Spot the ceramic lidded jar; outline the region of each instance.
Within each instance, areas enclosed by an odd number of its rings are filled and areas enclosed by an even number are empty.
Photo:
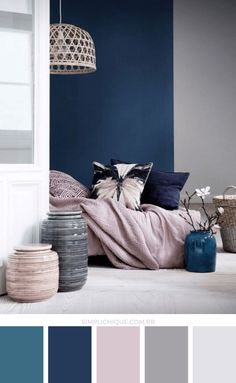
[[[215,237],[208,231],[193,231],[189,234],[188,234],[185,240],[185,266],[187,271],[194,272],[214,272],[216,267],[216,249],[217,249]]]
[[[59,271],[58,256],[56,252],[51,250],[51,244],[31,244],[29,245],[23,245],[14,248],[15,252],[9,256],[6,272],[6,286],[9,297],[18,302],[38,302],[50,298],[58,291]]]
[[[81,214],[81,211],[56,211],[48,213],[48,219],[43,221],[41,232],[42,242],[48,242],[52,244],[52,249],[58,253],[59,259],[59,291],[64,292],[77,290],[81,289],[86,282],[87,278],[88,268],[87,232],[87,225]]]

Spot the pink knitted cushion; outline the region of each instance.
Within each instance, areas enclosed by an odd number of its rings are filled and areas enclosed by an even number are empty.
[[[90,196],[90,192],[88,188],[75,179],[69,175],[60,171],[51,170],[50,173],[50,195],[63,199],[72,198],[77,198],[88,197]]]

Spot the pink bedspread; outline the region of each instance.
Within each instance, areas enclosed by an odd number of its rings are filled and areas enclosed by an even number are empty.
[[[185,236],[190,232],[190,227],[179,215],[178,211],[169,211],[153,205],[142,205],[143,212],[135,211],[131,210],[111,199],[102,200],[100,199],[95,200],[86,198],[80,199],[61,199],[50,197],[51,210],[62,210],[81,209],[89,227],[88,234],[88,249],[89,255],[94,255],[105,254],[115,267],[124,269],[137,268],[157,269],[162,268],[182,268],[184,265],[183,253]],[[200,213],[192,210],[191,214],[194,221],[200,221]]]

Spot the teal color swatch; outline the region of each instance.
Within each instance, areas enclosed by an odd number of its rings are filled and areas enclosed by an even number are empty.
[[[0,381],[4,383],[43,383],[43,327],[0,327]]]

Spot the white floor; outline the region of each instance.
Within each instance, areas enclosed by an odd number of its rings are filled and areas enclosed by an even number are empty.
[[[218,251],[216,272],[207,274],[191,273],[184,270],[168,270],[150,271],[146,270],[132,271],[119,270],[108,267],[90,267],[87,283],[81,291],[67,293],[59,293],[51,299],[42,303],[22,304],[13,302],[6,296],[0,297],[0,314],[33,314],[40,313],[45,314],[50,313],[71,314],[75,313],[108,314],[126,314],[138,313],[142,314],[171,313],[217,313],[221,314],[236,313],[236,254],[224,253],[220,247]]]

